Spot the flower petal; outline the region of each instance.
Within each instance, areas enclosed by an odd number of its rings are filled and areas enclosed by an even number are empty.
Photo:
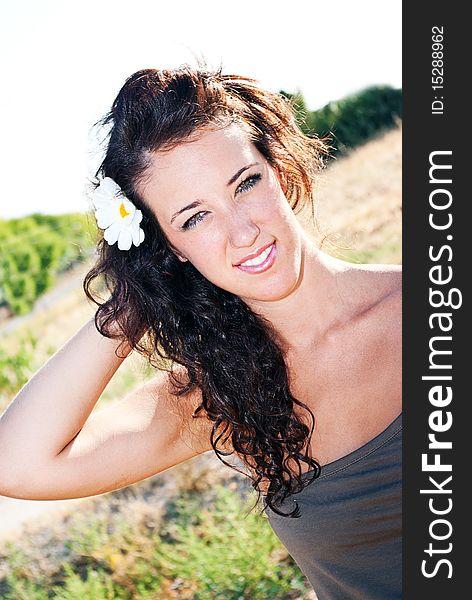
[[[132,222],[133,218],[131,215],[126,215],[128,216],[122,217],[120,214],[119,218],[120,222],[121,222],[123,227],[126,228],[128,228],[132,226]]]
[[[122,193],[122,191],[120,187],[113,179],[109,177],[105,177],[102,181],[100,185],[100,188],[107,192],[109,194],[113,196],[118,195],[116,194]]]
[[[132,242],[132,237],[131,232],[128,228],[126,229],[122,229],[118,237],[118,248],[121,250],[129,250],[131,246]]]
[[[110,178],[107,177],[102,180],[100,184],[96,189],[93,194],[93,202],[96,208],[98,208],[104,204],[112,200],[117,195],[122,193],[120,187]]]
[[[134,225],[134,223],[132,228],[131,228],[133,243],[135,246],[139,246],[142,242],[144,239],[144,232],[139,226],[139,224]]]
[[[138,224],[142,221],[143,215],[142,216],[142,211],[136,209],[133,219],[133,226],[135,223]]]
[[[93,199],[93,204],[95,208],[95,209],[99,209],[106,208],[110,203],[110,199],[107,197],[101,197],[98,195],[94,195],[92,201]]]
[[[104,239],[111,245],[113,245],[117,241],[122,228],[120,223],[115,222],[109,227],[105,230],[104,235]]]
[[[108,205],[104,207],[97,209],[95,213],[96,218],[98,227],[102,229],[105,229],[111,225],[116,219],[116,211],[110,206]]]

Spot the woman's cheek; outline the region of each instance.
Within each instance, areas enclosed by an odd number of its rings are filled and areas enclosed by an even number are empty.
[[[191,260],[196,268],[202,272],[210,272],[216,268],[218,268],[222,253],[220,237],[219,235],[214,233],[212,236],[208,231],[206,235],[201,237],[204,239],[195,240],[190,249],[188,254],[192,257]]]
[[[267,199],[264,203],[260,202],[260,217],[263,222],[273,222],[277,220],[285,220],[286,210],[286,199],[283,203],[278,197],[273,196],[273,197]]]

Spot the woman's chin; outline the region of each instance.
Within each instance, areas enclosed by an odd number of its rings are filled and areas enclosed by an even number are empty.
[[[263,285],[255,285],[249,290],[247,294],[242,293],[238,294],[248,304],[252,303],[265,302],[263,303],[275,302],[283,300],[292,294],[298,286],[298,277],[293,277],[288,280],[273,282]]]

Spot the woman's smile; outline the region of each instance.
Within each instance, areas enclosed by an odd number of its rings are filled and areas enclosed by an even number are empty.
[[[268,270],[274,264],[276,257],[276,243],[272,242],[271,244],[264,246],[255,252],[249,255],[239,263],[234,266],[237,268],[248,273],[258,274]]]

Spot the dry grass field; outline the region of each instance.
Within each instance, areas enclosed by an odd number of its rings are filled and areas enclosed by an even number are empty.
[[[320,178],[316,187],[317,215],[321,230],[327,237],[323,246],[325,251],[354,262],[401,263],[401,127],[382,135],[345,157],[332,161]],[[28,331],[33,332],[38,341],[30,365],[31,374],[93,314],[93,308],[85,299],[81,289],[80,272],[75,274],[77,283],[39,311],[8,329],[0,327],[0,346],[14,352]],[[69,502],[43,503],[44,510],[37,511],[38,503],[0,498],[0,544],[12,539],[32,553],[45,571],[53,571],[53,564],[63,559],[59,546],[66,533],[68,517],[63,513]],[[123,515],[142,512],[149,519],[149,506],[155,506],[154,519],[158,519],[162,511],[163,497],[173,497],[182,490],[200,486],[211,486],[222,477],[232,476],[229,471],[226,476],[211,456],[203,456],[204,467],[195,462],[164,475],[161,482],[156,483],[154,478],[123,491],[80,502],[81,512],[74,509],[79,504],[69,503],[70,510],[81,513],[89,503],[94,511],[107,511],[115,503]],[[153,374],[140,356],[133,355],[124,362],[99,402],[107,402],[123,395]],[[0,395],[0,411],[4,409],[11,398]],[[309,229],[307,214],[299,216]],[[26,529],[19,527],[24,522]]]
[[[328,245],[325,250],[349,261],[365,263],[401,263],[401,204],[402,200],[401,153],[401,128],[397,128],[382,135],[359,148],[348,156],[333,161],[320,177],[316,188],[317,216],[322,233],[328,235],[334,246]]]

